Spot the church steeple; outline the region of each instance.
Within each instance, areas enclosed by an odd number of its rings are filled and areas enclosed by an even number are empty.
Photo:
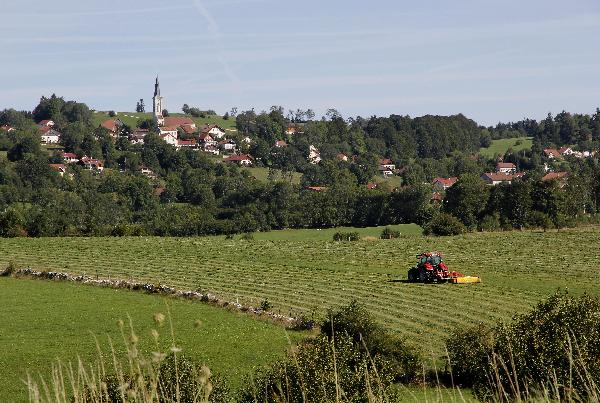
[[[164,123],[164,119],[162,115],[163,107],[162,102],[162,98],[160,94],[160,89],[159,84],[158,77],[157,75],[155,82],[155,86],[153,100],[153,116],[159,126],[162,126]]]
[[[155,83],[154,97],[159,96],[160,96],[160,91],[158,77],[157,75]]]

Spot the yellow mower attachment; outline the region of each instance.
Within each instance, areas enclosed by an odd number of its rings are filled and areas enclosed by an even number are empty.
[[[482,279],[478,276],[463,276],[461,277],[453,277],[450,281],[454,284],[459,284],[476,283],[480,283]]]

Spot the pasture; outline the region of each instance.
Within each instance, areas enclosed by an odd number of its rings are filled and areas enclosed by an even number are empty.
[[[365,240],[357,242],[335,242],[327,240],[295,240],[259,239],[248,241],[239,239],[227,240],[223,237],[185,238],[134,237],[126,238],[80,238],[4,239],[0,244],[1,265],[12,261],[17,266],[115,278],[134,279],[170,285],[178,288],[208,291],[224,299],[257,306],[266,298],[273,306],[273,311],[292,316],[322,314],[325,308],[345,304],[353,297],[364,303],[380,322],[431,353],[441,354],[445,335],[455,327],[510,318],[515,314],[526,311],[543,298],[559,288],[575,293],[587,292],[597,295],[596,274],[587,262],[596,262],[600,257],[600,226],[553,232],[521,232],[477,233],[454,237],[407,236],[394,240]],[[415,262],[415,254],[426,249],[444,251],[449,268],[468,274],[482,275],[483,283],[472,285],[428,285],[405,283],[406,272]]]
[[[523,150],[530,150],[532,146],[533,142],[532,137],[521,137],[517,138],[512,138],[493,140],[491,146],[487,148],[481,148],[479,153],[483,156],[491,158],[495,155],[503,155],[510,149],[516,152]]]
[[[156,327],[160,333],[160,343],[165,351],[172,341],[168,324],[158,328],[152,319],[154,313],[170,311],[173,322],[176,344],[183,349],[183,353],[200,363],[207,363],[213,371],[220,373],[230,381],[233,388],[239,387],[243,379],[256,367],[279,358],[289,346],[288,336],[293,344],[305,335],[297,332],[285,332],[282,327],[256,320],[244,314],[230,312],[225,309],[206,304],[126,291],[68,283],[0,277],[0,344],[4,347],[0,359],[0,401],[27,401],[26,388],[20,379],[26,379],[27,371],[34,376],[40,373],[48,379],[52,362],[59,358],[63,361],[76,361],[78,356],[87,362],[93,362],[97,357],[94,334],[110,363],[109,336],[119,351],[123,351],[122,337],[116,322],[120,319],[127,323],[129,316],[140,339],[140,348],[148,354],[156,349],[150,330]],[[201,321],[201,326],[195,327],[195,320]]]

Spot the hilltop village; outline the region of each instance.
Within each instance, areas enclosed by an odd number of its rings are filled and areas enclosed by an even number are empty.
[[[39,234],[127,232],[131,230],[154,233],[191,234],[263,231],[276,228],[352,225],[360,226],[415,222],[426,226],[438,219],[455,232],[572,224],[597,210],[600,193],[596,183],[600,134],[600,111],[593,115],[574,115],[564,112],[538,122],[531,119],[484,128],[462,115],[449,116],[344,118],[332,108],[318,121],[312,109],[285,112],[280,106],[258,114],[253,110],[238,113],[235,108],[222,116],[184,104],[183,113],[168,113],[157,76],[154,85],[151,114],[143,112],[143,99],[138,102],[136,113],[91,111],[86,105],[55,96],[43,97],[33,112],[5,110],[0,115],[0,145],[5,152],[4,215],[12,208],[19,219],[6,224],[5,234]],[[39,208],[42,215],[50,213],[47,207],[20,203],[38,199],[38,187],[55,189],[48,198],[75,197],[82,205],[80,215],[99,214],[82,195],[88,192],[110,196],[103,206],[121,214],[116,221],[98,217],[93,228],[86,227],[81,217],[46,230],[28,228],[29,208]],[[159,223],[156,217],[187,214],[197,212],[199,222],[183,230],[177,220]],[[577,187],[580,197],[574,200],[571,187]],[[521,210],[513,209],[518,203],[524,204]],[[28,160],[27,170],[18,170]],[[83,182],[88,190],[82,193]]]

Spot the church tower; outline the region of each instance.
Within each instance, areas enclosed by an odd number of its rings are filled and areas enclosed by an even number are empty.
[[[156,79],[153,100],[153,116],[159,126],[162,126],[164,123],[164,118],[162,115],[163,107],[162,102],[162,98],[160,95],[160,90],[159,83],[157,75]]]

